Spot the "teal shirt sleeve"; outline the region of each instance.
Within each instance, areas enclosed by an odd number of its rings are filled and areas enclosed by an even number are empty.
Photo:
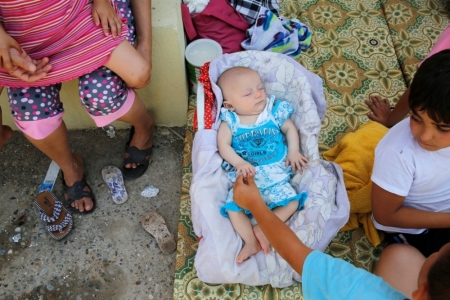
[[[319,300],[323,299],[332,300],[349,300],[353,299],[376,300],[390,299],[397,300],[403,300],[408,299],[407,297],[392,287],[380,277],[356,267],[341,259],[337,259],[330,256],[319,251],[313,251],[307,257],[303,266],[302,281],[302,289],[305,300]]]
[[[294,111],[289,102],[280,100],[275,100],[274,106],[272,110],[272,113],[277,124],[280,127],[284,124],[285,120],[289,118]]]

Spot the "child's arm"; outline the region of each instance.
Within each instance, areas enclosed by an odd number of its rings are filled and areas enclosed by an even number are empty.
[[[102,26],[105,36],[109,36],[110,32],[114,38],[120,36],[122,28],[122,21],[117,14],[117,13],[108,0],[93,0],[92,13],[93,20],[96,26]]]
[[[299,146],[300,141],[297,129],[293,123],[290,119],[286,119],[284,123],[281,128],[281,131],[285,134],[288,148],[288,153],[286,162],[286,166],[291,165],[294,173],[297,171],[302,172],[302,167],[307,169],[307,164],[308,160],[300,153]]]
[[[255,184],[253,177],[249,176],[245,182],[244,176],[239,176],[234,185],[234,201],[241,207],[250,210],[257,222],[259,226],[271,244],[277,251],[298,274],[302,274],[303,266],[305,259],[313,251],[302,243],[292,230],[275,215],[265,204],[262,199],[259,191]]]
[[[238,155],[231,146],[232,134],[229,128],[227,122],[223,121],[220,126],[218,132],[218,147],[219,153],[223,159],[232,165],[236,168],[236,172],[238,175],[243,174],[246,179],[248,175],[255,175],[255,168],[251,164],[247,162]]]
[[[404,228],[450,228],[450,213],[446,213],[425,211],[403,206],[404,197],[389,192],[383,189],[374,183],[372,184],[372,207],[373,215],[376,221],[384,226],[388,226]]]
[[[378,122],[387,127],[391,127],[403,120],[410,110],[408,100],[409,96],[410,88],[407,88],[392,111],[390,109],[390,102],[386,99],[382,99],[378,97],[372,97],[371,100],[365,100],[366,105],[370,108],[371,112],[367,114],[370,119],[374,121]]]
[[[137,43],[136,50],[140,53],[150,66],[150,71],[152,64],[152,15],[151,0],[131,0],[131,4],[134,18],[135,18],[135,23],[137,38]]]

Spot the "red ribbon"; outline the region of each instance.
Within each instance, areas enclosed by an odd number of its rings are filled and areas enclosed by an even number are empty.
[[[201,72],[198,81],[202,83],[204,87],[205,100],[204,115],[204,119],[205,129],[212,129],[213,122],[215,121],[215,115],[213,115],[213,110],[217,112],[216,106],[209,76],[209,72],[210,62],[206,62],[201,68]]]

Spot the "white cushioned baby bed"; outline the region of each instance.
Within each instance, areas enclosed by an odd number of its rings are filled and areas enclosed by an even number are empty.
[[[300,134],[301,151],[309,160],[309,168],[301,174],[296,174],[290,183],[299,191],[306,191],[308,196],[303,209],[295,213],[288,221],[288,225],[304,243],[312,248],[323,251],[341,227],[347,222],[349,215],[349,203],[344,184],[342,169],[337,165],[320,159],[318,147],[318,137],[326,107],[321,78],[307,70],[296,61],[285,55],[271,52],[257,51],[244,51],[231,54],[226,54],[211,60],[209,76],[219,112],[223,100],[220,88],[215,83],[223,71],[234,66],[247,66],[260,73],[267,95],[275,95],[277,99],[287,100],[295,110],[291,117]],[[243,245],[241,238],[234,230],[228,218],[221,216],[219,209],[224,204],[231,185],[221,167],[223,160],[217,150],[217,131],[221,122],[217,113],[212,129],[199,129],[195,134],[192,153],[193,176],[190,190],[193,227],[197,236],[201,238],[194,263],[199,280],[209,283],[241,283],[251,285],[261,285],[270,284],[274,287],[285,287],[291,285],[294,280],[301,281],[301,277],[272,249],[267,256],[260,251],[241,264],[236,264],[236,258]],[[197,107],[197,115],[203,117],[203,104],[198,100]]]

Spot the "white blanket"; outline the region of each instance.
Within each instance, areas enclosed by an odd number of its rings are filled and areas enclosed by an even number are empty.
[[[318,137],[326,106],[320,77],[308,71],[296,61],[285,55],[271,52],[253,51],[246,51],[230,54],[226,54],[216,58],[211,62],[209,73],[213,91],[217,102],[217,107],[221,107],[223,98],[220,89],[215,83],[223,71],[234,66],[246,66],[255,70],[260,74],[267,93],[290,102],[295,111],[290,118],[299,130],[301,151],[310,161],[308,169],[292,178],[291,184],[300,191],[306,191],[308,195],[304,208],[293,215],[288,221],[288,225],[304,243],[314,249],[324,250],[340,228],[347,222],[349,215],[349,203],[344,184],[342,169],[337,165],[320,159],[318,148]],[[209,130],[201,129],[195,133],[192,155],[193,175],[190,191],[193,227],[197,236],[201,238],[194,263],[199,279],[208,283],[241,283],[251,285],[261,285],[270,284],[274,287],[287,287],[295,281],[301,281],[301,277],[289,266],[279,254],[272,249],[267,256],[260,251],[241,264],[236,264],[236,258],[243,245],[241,238],[234,230],[229,220],[220,215],[220,207],[224,204],[231,185],[221,167],[222,161],[217,148],[217,130],[220,124],[220,120],[217,115],[213,128]],[[202,116],[200,105],[198,116]]]

